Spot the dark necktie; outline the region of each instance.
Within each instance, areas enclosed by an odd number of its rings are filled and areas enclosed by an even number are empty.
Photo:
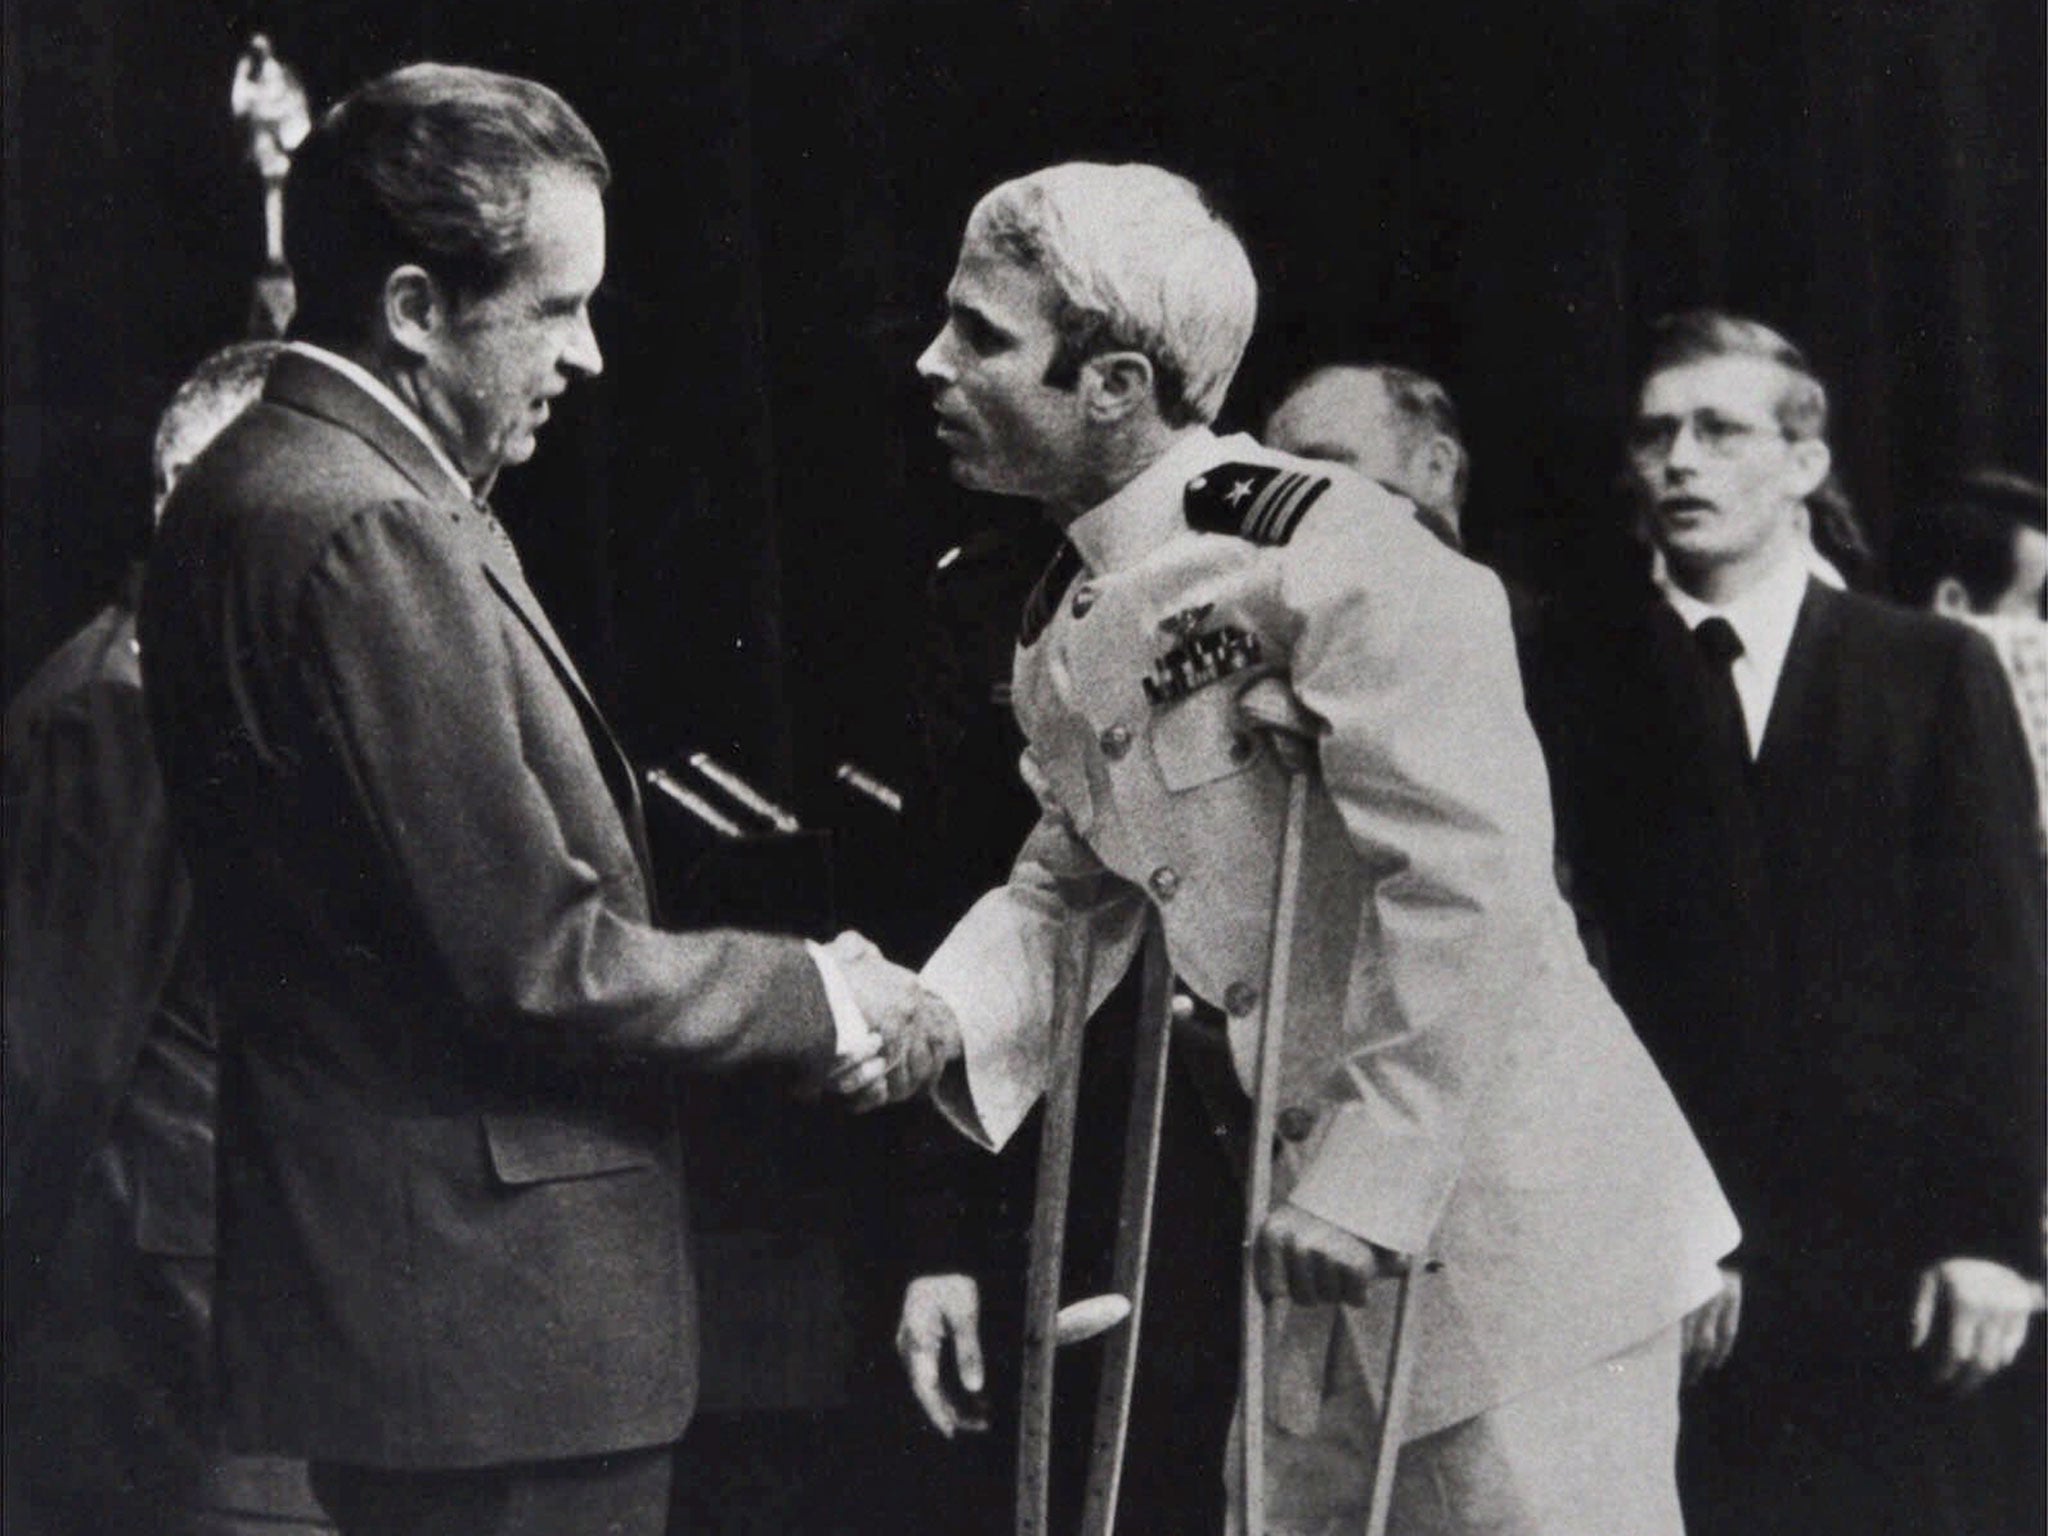
[[[1732,625],[1722,616],[1710,616],[1693,629],[1692,634],[1705,659],[1707,676],[1706,703],[1714,735],[1737,762],[1747,765],[1752,757],[1744,712],[1732,675],[1732,663],[1744,653],[1744,645]]]

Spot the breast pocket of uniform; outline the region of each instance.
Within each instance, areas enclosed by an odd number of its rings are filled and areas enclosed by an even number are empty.
[[[1178,702],[1153,708],[1149,723],[1150,745],[1162,780],[1169,791],[1179,792],[1210,784],[1247,771],[1266,750],[1255,732],[1239,715],[1235,704],[1240,688],[1235,679],[1210,685]]]

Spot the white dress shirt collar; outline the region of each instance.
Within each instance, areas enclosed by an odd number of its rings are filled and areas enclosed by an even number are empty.
[[[1093,574],[1105,574],[1136,563],[1186,527],[1182,509],[1185,483],[1214,460],[1219,440],[1205,427],[1189,431],[1148,467],[1106,500],[1071,523],[1065,533]]]
[[[337,372],[368,394],[424,445],[457,486],[465,502],[476,500],[475,487],[461,472],[425,423],[384,383],[368,370],[349,358],[305,341],[294,341],[287,344],[287,350],[321,364]]]
[[[1752,756],[1760,752],[1764,731],[1811,576],[1803,552],[1793,548],[1760,580],[1725,605],[1708,604],[1671,584],[1665,595],[1690,630],[1716,615],[1728,621],[1744,647],[1731,667],[1731,677],[1742,704]]]

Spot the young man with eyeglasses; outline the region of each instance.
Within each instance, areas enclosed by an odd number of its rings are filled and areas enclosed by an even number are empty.
[[[1726,957],[1758,976],[1763,1005],[1749,1028],[1651,1040],[1735,1202],[1746,1238],[1725,1269],[1723,1290],[1687,1326],[1688,1363],[1701,1382],[1687,1400],[1680,1468],[1690,1530],[1700,1534],[2003,1530],[2014,1513],[1974,1503],[2002,1489],[1981,1385],[2008,1368],[2027,1342],[2042,1260],[2042,889],[2024,827],[2034,796],[2011,703],[1991,651],[1972,632],[1821,585],[1803,560],[1801,506],[1830,483],[1826,392],[1799,351],[1763,324],[1701,311],[1659,321],[1629,431],[1629,476],[1672,579],[1665,596],[1698,643],[1699,752],[1727,754],[1749,803],[1730,835],[1755,838],[1763,953]]]

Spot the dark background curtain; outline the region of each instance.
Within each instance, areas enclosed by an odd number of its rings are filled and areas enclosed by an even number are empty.
[[[5,383],[6,680],[9,688],[96,603],[146,522],[148,430],[190,363],[243,330],[260,239],[258,193],[226,111],[231,63],[251,30],[266,29],[322,106],[369,72],[426,55],[538,75],[578,104],[613,154],[612,268],[598,321],[609,370],[568,400],[536,460],[499,491],[536,579],[631,740],[650,758],[705,746],[808,804],[843,757],[907,775],[919,592],[931,559],[977,524],[1023,513],[949,488],[909,364],[933,328],[963,216],[998,177],[1071,156],[1156,159],[1203,180],[1238,221],[1262,281],[1262,319],[1225,422],[1250,427],[1297,370],[1337,356],[1390,356],[1440,373],[1463,405],[1476,460],[1472,519],[1477,545],[1544,587],[1567,586],[1615,546],[1614,450],[1631,354],[1647,317],[1674,306],[1716,302],[1765,317],[1805,343],[1836,390],[1839,462],[1879,543],[1943,474],[1986,461],[2040,474],[2043,455],[2043,15],[2024,0],[1745,0],[1225,6],[1151,0],[553,0],[276,0],[269,4],[14,0],[6,8]]]
[[[1760,315],[1805,344],[1835,389],[1837,459],[1879,545],[1942,477],[1983,462],[2043,471],[2043,10],[2030,0],[1564,0],[1215,5],[1163,0],[166,0],[7,0],[5,15],[4,511],[7,691],[103,600],[147,528],[150,428],[175,384],[204,353],[245,333],[261,241],[259,190],[227,112],[232,65],[251,32],[265,30],[322,107],[370,73],[428,56],[536,75],[577,104],[612,154],[610,273],[596,319],[607,371],[561,401],[538,456],[497,489],[532,577],[622,733],[648,763],[706,748],[839,832],[838,915],[915,957],[1014,845],[1019,795],[986,718],[980,755],[953,755],[948,795],[918,798],[937,709],[927,579],[942,550],[1031,512],[951,487],[911,363],[937,324],[962,221],[995,180],[1062,158],[1156,159],[1205,183],[1239,224],[1262,282],[1261,323],[1222,425],[1253,429],[1296,373],[1335,358],[1388,358],[1438,373],[1460,401],[1476,463],[1468,525],[1479,551],[1552,592],[1592,582],[1630,550],[1613,482],[1629,369],[1648,317],[1705,302]],[[746,1250],[705,1264],[736,1399],[836,1411],[828,1419],[700,1421],[683,1486],[702,1487],[706,1530],[853,1529],[802,1509],[867,1510],[867,1529],[910,1529],[885,1491],[912,1412],[888,1353],[896,1242],[870,1210],[878,1169],[900,1178],[897,1152],[835,1122],[741,1099],[706,1123],[699,1215]],[[913,792],[911,829],[860,821],[831,778],[848,758]],[[948,599],[955,631],[1010,621],[977,612],[974,585]],[[900,1481],[944,1500],[927,1457]],[[1000,1453],[973,1486],[1000,1500]],[[818,1297],[846,1293],[840,1335]]]

